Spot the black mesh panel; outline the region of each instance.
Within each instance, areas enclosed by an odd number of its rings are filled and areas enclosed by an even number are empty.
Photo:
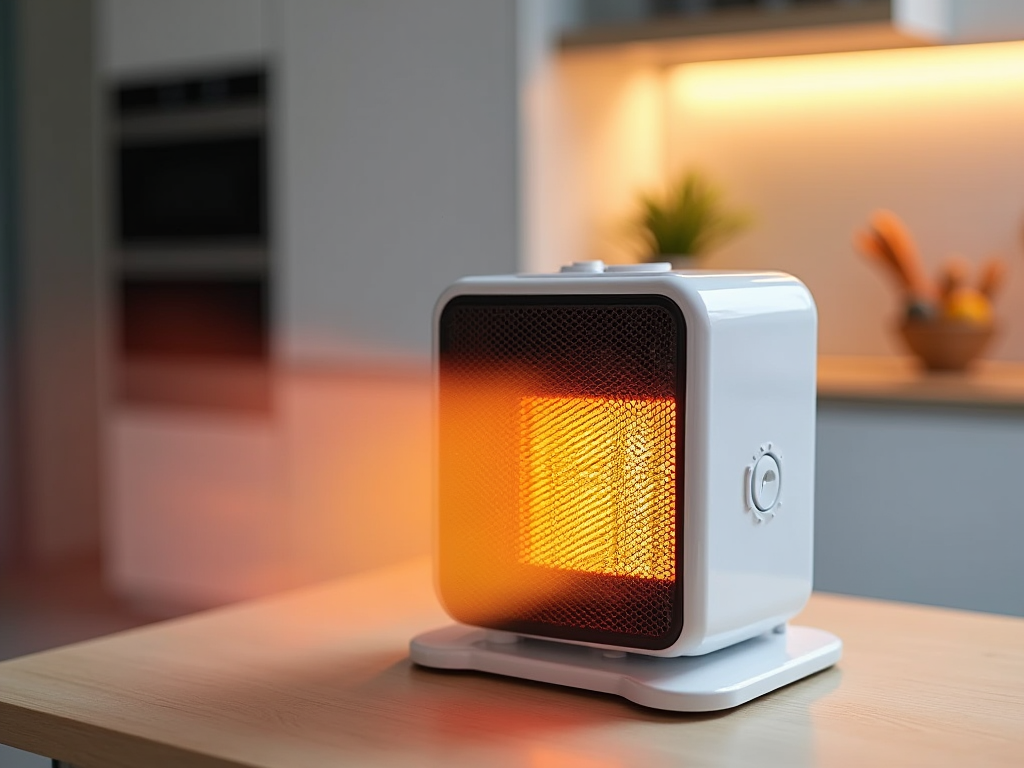
[[[678,576],[681,511],[676,508],[681,486],[685,327],[678,307],[662,297],[546,297],[460,297],[447,304],[440,320],[440,552],[442,597],[455,618],[468,623],[540,635],[653,649],[670,646],[681,630],[681,587]]]

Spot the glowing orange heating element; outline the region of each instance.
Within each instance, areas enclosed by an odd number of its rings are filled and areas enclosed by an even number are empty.
[[[555,569],[670,581],[675,578],[676,406],[673,399],[636,399],[593,397],[549,397],[531,396],[520,399],[520,563]]]

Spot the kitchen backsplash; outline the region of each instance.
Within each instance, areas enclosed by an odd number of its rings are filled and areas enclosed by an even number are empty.
[[[821,352],[839,354],[877,354],[901,350],[891,329],[900,314],[899,302],[881,275],[856,255],[850,241],[854,231],[876,207],[895,210],[911,227],[926,261],[936,270],[944,258],[957,253],[976,263],[992,253],[1005,253],[1011,264],[1009,282],[996,307],[1002,331],[991,352],[993,357],[1024,360],[1024,105],[1024,42],[998,44],[699,64],[674,69],[667,80],[670,167],[700,165],[715,174],[734,198],[757,211],[757,226],[709,260],[710,266],[779,268],[797,274],[811,286],[819,304]]]

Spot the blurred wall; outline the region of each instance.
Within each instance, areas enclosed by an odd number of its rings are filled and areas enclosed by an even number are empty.
[[[754,210],[757,226],[707,260],[711,267],[778,268],[794,273],[809,285],[819,305],[821,353],[865,355],[904,353],[892,328],[901,318],[902,303],[887,274],[854,251],[850,238],[876,207],[892,209],[908,223],[933,273],[949,255],[960,254],[976,263],[994,252],[1008,257],[1012,267],[1009,284],[997,304],[1003,331],[990,352],[996,358],[1024,360],[1024,146],[1024,41],[993,44],[696,64],[670,69],[666,83],[669,111],[668,168],[701,166],[718,179],[735,202]]]
[[[635,240],[631,228],[636,191],[659,185],[665,173],[666,105],[662,72],[620,57],[579,51],[556,56],[549,51],[546,57],[537,56],[523,79],[523,229],[525,236],[521,268],[530,272],[558,271],[559,266],[576,260],[599,259],[614,263],[635,260]]]
[[[17,5],[18,73],[17,125],[19,148],[20,372],[25,508],[30,559],[43,563],[96,550],[99,539],[99,378],[104,351],[98,345],[105,288],[101,283],[98,231],[101,214],[98,199],[99,172],[94,20],[94,4],[86,0],[22,0]]]
[[[997,305],[1003,329],[990,354],[997,359],[1024,360],[1024,207],[1024,42],[1002,43],[699,63],[661,69],[628,50],[553,54],[527,80],[525,122],[529,142],[524,187],[527,191],[525,267],[543,271],[575,259],[636,260],[643,252],[631,231],[638,191],[657,188],[674,170],[701,167],[721,185],[731,201],[754,212],[756,226],[703,261],[708,268],[771,268],[788,270],[807,282],[817,298],[820,314],[820,352],[835,355],[903,354],[892,328],[901,315],[900,299],[884,274],[853,251],[851,236],[877,206],[890,208],[907,220],[931,269],[956,252],[975,262],[998,252],[1012,263],[1009,281]]]

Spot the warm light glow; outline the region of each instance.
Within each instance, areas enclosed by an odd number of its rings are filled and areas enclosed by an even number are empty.
[[[874,100],[888,96],[904,102],[908,99],[926,100],[1002,90],[1013,83],[1024,87],[1024,42],[1003,43],[842,53],[686,64],[673,69],[670,76],[671,95],[692,104],[719,104],[733,101],[737,110],[749,109],[755,102],[809,100],[820,106],[822,100],[843,100],[863,94]]]
[[[666,83],[669,133],[664,166],[670,171],[692,167],[703,169],[721,183],[731,201],[755,213],[755,227],[708,258],[709,268],[776,269],[797,275],[812,291],[820,313],[819,346],[826,353],[889,354],[897,350],[891,320],[904,310],[879,273],[867,269],[850,245],[850,236],[877,207],[895,211],[908,223],[928,268],[937,272],[945,259],[955,253],[978,262],[989,253],[1004,253],[1013,262],[1022,208],[1020,190],[1024,128],[1024,41],[686,64],[669,70]],[[1024,314],[1009,312],[1005,320],[1003,356],[1021,355]],[[1021,298],[1022,282],[1010,281],[1004,307]]]
[[[618,399],[594,397],[550,397],[528,396],[520,400],[521,446],[520,501],[522,521],[520,561],[524,563],[556,569],[671,581],[675,574],[675,520],[676,442],[675,401],[668,399]]]

